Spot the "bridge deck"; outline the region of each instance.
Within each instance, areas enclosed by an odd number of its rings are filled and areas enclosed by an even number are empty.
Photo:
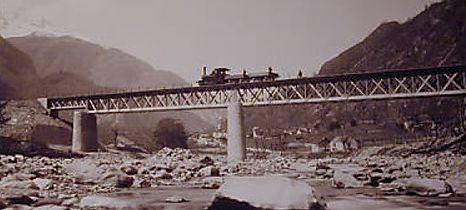
[[[194,87],[185,87],[169,89],[159,89],[133,92],[46,98],[38,99],[48,110],[81,109],[87,109],[89,113],[110,113],[156,111],[188,109],[223,108],[229,102],[233,100],[239,100],[246,106],[253,106],[279,104],[306,103],[316,103],[333,101],[381,99],[416,97],[430,97],[466,94],[466,66],[456,66],[452,67],[445,67],[388,71],[380,72],[336,75],[291,79],[278,80],[270,82],[261,82]]]

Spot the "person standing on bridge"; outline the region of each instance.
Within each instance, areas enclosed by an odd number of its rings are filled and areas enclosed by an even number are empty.
[[[303,74],[301,70],[298,70],[298,75],[297,76],[298,78],[302,78]]]

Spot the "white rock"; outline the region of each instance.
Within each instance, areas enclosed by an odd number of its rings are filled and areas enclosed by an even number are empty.
[[[170,203],[175,203],[188,202],[189,200],[185,198],[180,196],[174,195],[175,196],[171,196],[165,199],[165,202]]]
[[[37,185],[33,182],[29,180],[25,180],[27,181],[4,181],[0,182],[0,189],[10,188],[19,189],[39,189]]]
[[[452,186],[455,193],[459,195],[466,195],[466,174],[459,174],[456,176],[451,177],[446,181]]]
[[[69,198],[71,199],[67,199],[63,201],[61,205],[70,207],[71,206],[72,206],[79,203],[80,199],[79,201],[79,198]]]
[[[3,178],[2,181],[14,181],[12,180],[19,181],[24,181],[34,179],[36,176],[33,174],[21,173],[15,173]]]
[[[290,165],[290,169],[294,170],[298,172],[308,172],[315,171],[316,169],[314,166],[312,169],[306,161],[296,161]]]
[[[65,166],[65,170],[68,174],[72,174],[73,176],[81,178],[83,180],[99,180],[101,177],[105,172],[104,170],[96,165],[95,160],[89,158],[86,158],[82,159],[77,159],[72,162],[72,163]]]
[[[114,172],[109,172],[103,175],[101,180],[100,183],[104,183],[107,185],[113,186],[119,188],[127,188],[132,186],[134,181],[134,178],[131,176],[129,176],[122,172],[118,171]]]
[[[37,178],[33,180],[34,184],[41,190],[45,189],[48,186],[52,183],[52,180],[49,179]]]
[[[54,205],[41,205],[43,206],[36,207],[31,210],[67,210],[68,208],[66,207]]]
[[[412,178],[410,179],[405,180],[406,186],[405,186],[407,194],[408,193],[410,193],[422,196],[436,196],[440,194],[452,192],[451,187],[446,181],[436,179],[420,178]]]
[[[209,208],[210,209],[231,209],[244,207],[245,202],[250,207],[265,209],[322,209],[325,205],[323,202],[311,186],[304,182],[283,177],[273,176],[267,177],[235,177],[227,178],[225,183],[217,190],[214,200]],[[227,204],[223,201],[234,201]]]
[[[102,207],[110,209],[122,209],[127,208],[125,209],[137,208],[138,204],[125,201],[121,199],[103,196],[97,195],[93,195],[82,198],[79,204],[79,207],[84,209],[89,208],[97,208]]]
[[[163,169],[161,170],[156,172],[155,177],[159,179],[171,179],[173,178],[172,174]]]
[[[333,175],[333,181],[332,183],[334,187],[341,188],[356,188],[363,187],[363,184],[354,177],[352,173],[346,171],[340,170],[335,170],[334,174]]]
[[[220,175],[220,173],[219,169],[213,166],[209,166],[205,167],[199,170],[199,176],[203,177],[218,176]]]

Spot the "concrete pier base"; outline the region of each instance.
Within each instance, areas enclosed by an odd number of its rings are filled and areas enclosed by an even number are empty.
[[[72,147],[72,152],[92,152],[97,151],[98,147],[97,136],[97,126],[96,117],[94,114],[90,114],[84,111],[74,111],[73,124]]]
[[[227,158],[228,162],[236,162],[244,160],[246,157],[246,147],[244,127],[243,121],[242,106],[241,102],[232,102],[228,104],[227,127],[227,132],[228,137],[227,144]]]

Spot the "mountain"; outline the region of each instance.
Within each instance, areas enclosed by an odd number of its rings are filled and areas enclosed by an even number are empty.
[[[97,85],[91,80],[79,75],[69,72],[53,72],[43,77],[37,73],[35,62],[30,56],[10,43],[10,41],[0,37],[0,98],[14,99],[27,98],[34,98],[46,95],[59,94],[64,95],[79,94],[87,93],[91,90],[103,92],[104,91],[111,91],[115,89],[101,87]]]
[[[35,81],[40,81],[39,88],[35,88],[37,92],[33,94],[34,97],[46,95],[51,96],[63,95],[63,96],[92,93],[121,91],[140,88],[154,88],[186,85],[187,83],[178,76],[168,71],[156,71],[148,64],[118,49],[107,49],[96,44],[68,36],[57,37],[31,35],[24,37],[7,38],[10,48],[19,48],[15,52],[22,55],[27,62],[21,61],[16,62],[30,67],[30,74]],[[174,118],[183,122],[188,132],[194,132],[213,128],[209,123],[193,113],[182,111],[178,112],[148,113],[119,114],[115,115],[100,115],[98,120],[99,130],[99,138],[102,142],[111,143],[117,129],[119,134],[128,137],[135,142],[148,147],[152,144],[153,132],[158,122],[164,118]],[[23,72],[15,77],[9,77],[5,79],[10,86],[22,91],[27,89],[19,84],[28,84],[17,82],[25,75],[30,75]],[[59,116],[69,122],[72,122],[72,112],[62,112]],[[9,91],[13,97],[17,93]]]
[[[319,75],[325,75],[347,73],[365,72],[392,69],[399,69],[442,66],[461,65],[466,65],[466,1],[462,0],[449,0],[433,4],[420,14],[404,23],[392,22],[383,23],[365,39],[324,64],[321,68]]]
[[[30,36],[8,38],[8,41],[31,57],[34,62],[37,72],[41,77],[45,77],[55,73],[63,72],[70,73],[86,78],[90,80],[99,86],[120,89],[155,88],[160,87],[179,86],[188,84],[182,78],[168,71],[156,70],[150,65],[120,50],[111,48],[107,49],[101,46],[76,38],[69,36],[54,37],[29,35]]]
[[[77,95],[86,93],[97,92],[110,92],[115,91],[115,89],[98,86],[91,80],[82,76],[73,73],[67,72],[60,72],[56,73],[52,73],[48,75],[41,79],[43,85],[42,94],[40,95]]]
[[[40,84],[39,78],[35,71],[35,68],[32,60],[25,54],[21,51],[16,48],[0,36],[0,98],[25,97],[30,97],[37,94]]]
[[[295,129],[300,127],[307,128],[312,131],[306,141],[317,141],[325,137],[330,139],[336,136],[346,135],[359,139],[392,139],[400,137],[409,138],[417,136],[448,135],[455,135],[462,126],[460,117],[463,113],[463,99],[459,97],[443,97],[441,98],[432,98],[368,101],[282,106],[266,108],[247,108],[245,116],[246,126],[250,129],[255,126],[266,129]],[[420,14],[404,23],[390,22],[382,24],[365,39],[324,64],[318,74],[323,75],[380,71],[388,69],[397,69],[458,65],[466,65],[466,0],[449,0],[433,4]]]
[[[432,4],[422,12],[404,23],[392,22],[383,23],[368,36],[360,42],[324,64],[321,68],[319,75],[327,75],[349,73],[371,72],[385,70],[460,65],[466,65],[466,0],[447,0]],[[347,124],[349,118],[354,118],[358,123],[369,120],[378,125],[372,130],[386,131],[381,133],[386,138],[395,135],[406,135],[410,134],[423,135],[456,135],[462,127],[463,101],[462,97],[444,97],[442,98],[408,99],[384,101],[367,101],[359,103],[346,103],[354,106],[350,109],[342,110],[334,106],[332,119],[337,119],[339,125]],[[389,127],[398,127],[403,129],[399,131],[387,129]],[[374,113],[369,118],[366,113]]]

